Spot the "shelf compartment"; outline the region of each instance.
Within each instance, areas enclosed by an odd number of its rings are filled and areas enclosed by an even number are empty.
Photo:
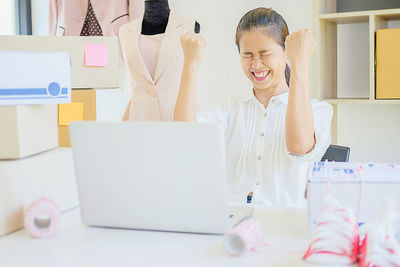
[[[370,18],[369,16],[367,23],[342,25],[326,20],[320,20],[315,27],[318,27],[316,39],[319,45],[316,55],[314,59],[315,64],[314,71],[318,74],[314,81],[314,96],[320,99],[359,98],[371,99],[370,86],[370,64],[373,64],[369,57],[370,49],[370,31],[368,22]],[[345,68],[338,69],[342,61],[353,55],[357,60],[346,63]],[[356,38],[346,38],[350,36]]]

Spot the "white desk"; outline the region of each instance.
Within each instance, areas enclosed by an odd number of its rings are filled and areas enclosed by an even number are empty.
[[[24,229],[4,237],[0,238],[0,267],[11,267],[37,267],[92,267],[117,267],[182,266],[186,267],[195,266],[210,267],[217,266],[238,267],[249,266],[272,267],[317,266],[303,263],[301,259],[302,253],[254,253],[237,258],[231,257],[224,251],[222,243],[223,236],[158,232],[148,231],[128,230],[93,228],[83,225],[80,219],[79,209],[75,209],[63,214],[60,230],[56,236],[46,239],[31,239]],[[267,242],[271,243],[277,249],[282,248],[298,251],[305,251],[308,244],[307,218],[305,210],[285,210],[274,208],[256,208],[255,218],[263,225]]]

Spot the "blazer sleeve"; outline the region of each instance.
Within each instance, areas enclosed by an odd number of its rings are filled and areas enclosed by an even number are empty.
[[[55,36],[57,31],[57,23],[58,17],[57,4],[57,0],[50,0],[49,3],[49,35],[51,35]]]
[[[137,18],[143,14],[144,10],[144,1],[142,0],[129,0],[128,5],[129,21],[131,21]]]

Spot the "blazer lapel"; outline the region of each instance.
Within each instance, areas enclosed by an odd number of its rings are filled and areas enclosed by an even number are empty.
[[[142,25],[143,15],[133,21],[128,23],[127,30],[124,43],[123,48],[126,52],[126,55],[128,63],[129,69],[134,69],[142,75],[152,84],[154,84],[152,79],[144,63],[139,47],[139,40],[141,32]]]
[[[176,50],[180,47],[180,27],[184,25],[184,19],[177,14],[171,10],[170,12],[169,19],[164,37],[161,46],[159,53],[157,64],[154,77],[154,82],[157,83],[157,82],[168,66],[169,62],[174,58],[176,54]]]

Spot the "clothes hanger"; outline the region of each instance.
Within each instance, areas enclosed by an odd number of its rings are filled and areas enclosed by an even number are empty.
[[[165,33],[168,22],[170,11],[168,0],[145,0],[145,9],[142,24],[142,35],[153,35],[158,34]],[[194,32],[199,33],[200,31],[200,25],[196,20]]]

